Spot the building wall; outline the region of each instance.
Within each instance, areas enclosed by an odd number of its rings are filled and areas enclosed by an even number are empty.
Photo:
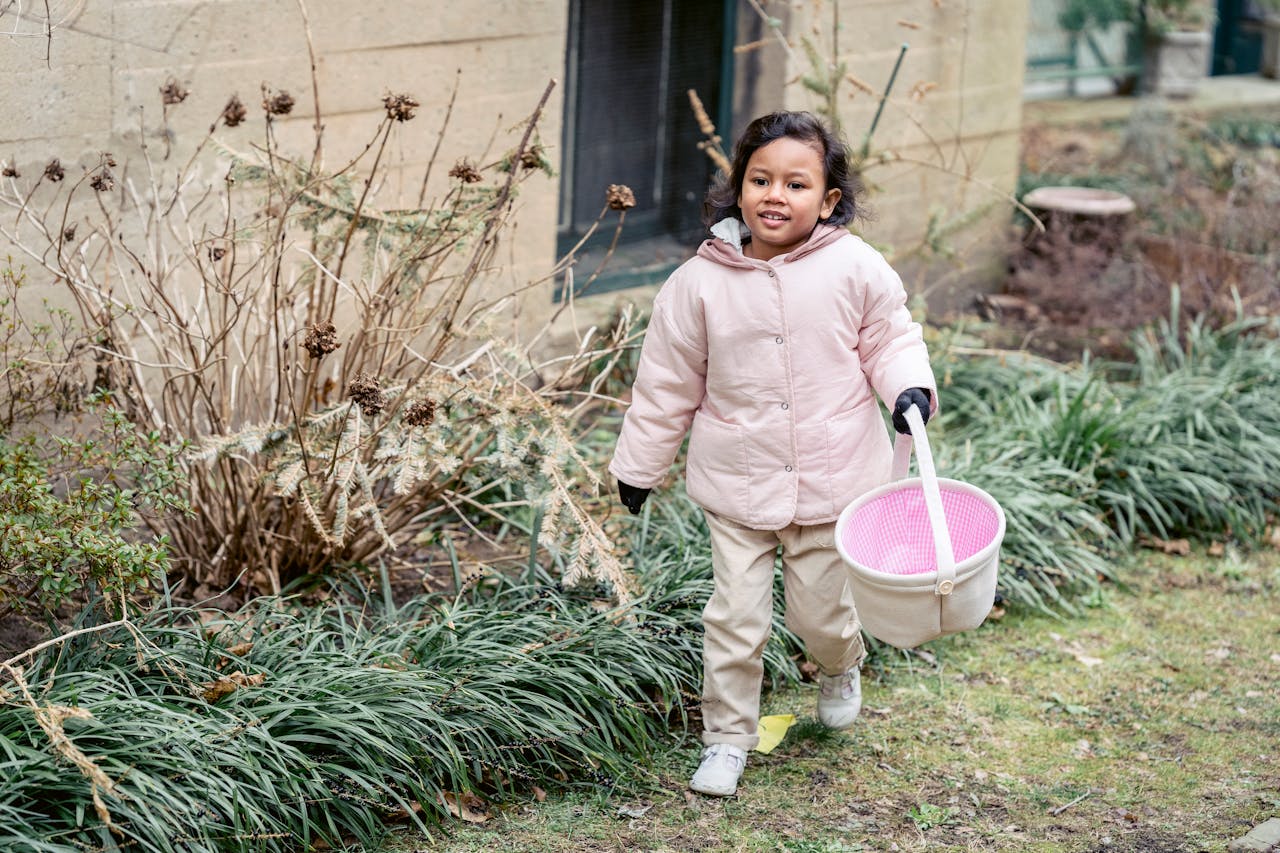
[[[910,44],[873,135],[865,174],[869,189],[865,202],[874,217],[860,226],[862,235],[892,258],[911,293],[924,295],[934,317],[971,307],[974,293],[997,287],[1003,275],[1013,192],[1017,181],[1028,10],[1025,0],[762,0],[763,15],[776,20],[792,45],[783,48],[774,30],[747,0],[741,0],[738,13],[738,43],[743,49],[735,56],[734,126],[725,135],[724,149],[753,117],[775,109],[819,109],[824,101],[798,82],[813,69],[801,38],[809,38],[825,59],[836,55],[852,77],[872,91],[866,92],[846,77],[837,89],[841,129],[856,150],[860,148],[904,42]],[[597,318],[628,300],[644,305],[657,288],[647,287],[591,298]],[[926,246],[932,223],[943,235]]]
[[[835,14],[839,15],[838,52],[852,76],[874,88],[870,95],[847,80],[841,84],[840,116],[849,140],[859,144],[904,40],[911,43],[872,141],[869,202],[876,215],[863,234],[894,257],[913,292],[927,293],[931,304],[946,308],[963,305],[972,287],[988,286],[1000,259],[1009,207],[1000,197],[1016,184],[1027,4],[1014,0],[765,0],[765,11],[780,20],[796,47],[784,50],[747,0],[740,0],[739,42],[763,39],[763,46],[736,55],[735,131],[754,115],[773,108],[815,108],[819,102],[795,80],[810,67],[799,38],[806,34],[829,55]],[[72,175],[106,150],[122,161],[137,160],[144,139],[152,155],[185,161],[234,92],[249,107],[249,120],[239,128],[219,128],[215,135],[229,147],[245,149],[262,140],[261,87],[290,91],[299,102],[290,116],[276,124],[282,146],[301,156],[310,153],[316,112],[304,21],[298,0],[59,0],[50,8],[75,13],[44,40],[29,22],[22,28],[34,35],[0,39],[0,66],[8,75],[0,101],[9,120],[0,132],[0,157],[26,175],[38,174],[50,157],[59,157]],[[417,119],[398,127],[389,153],[403,181],[401,200],[416,195],[419,179],[435,145],[455,79],[459,93],[437,160],[437,180],[459,156],[500,150],[518,139],[517,121],[529,112],[549,79],[563,77],[567,10],[566,0],[486,0],[468,5],[431,0],[305,0],[315,52],[326,165],[332,167],[365,147],[382,113],[382,95],[408,92],[423,103]],[[547,270],[554,260],[558,180],[538,177],[524,187],[506,275],[513,288]],[[580,322],[607,315],[620,300],[646,301],[653,287],[589,298],[574,315]],[[526,326],[550,314],[552,281],[529,290],[521,306]],[[555,163],[564,107],[557,87],[540,126]],[[185,102],[172,106],[163,132],[159,89],[171,76],[192,92]],[[928,253],[918,251],[932,215],[942,223],[967,222]]]
[[[864,174],[870,189],[867,200],[875,218],[861,227],[864,236],[891,256],[912,293],[923,293],[937,313],[968,306],[974,291],[992,287],[1002,270],[1011,206],[1009,199],[1017,184],[1027,12],[1025,0],[840,0],[836,2],[802,2],[794,5],[792,31],[809,33],[826,57],[832,56],[832,26],[840,16],[836,50],[854,78],[874,89],[871,95],[846,80],[839,91],[840,118],[848,140],[860,149],[904,43],[909,45],[874,133]],[[799,86],[788,86],[785,99],[789,108],[815,108],[819,100]],[[791,78],[810,70],[808,57],[798,51],[791,61]],[[932,222],[944,233],[929,249],[924,244]]]
[[[53,14],[74,13],[45,40],[39,19],[16,21],[10,9],[0,26],[31,32],[31,36],[0,38],[0,64],[7,81],[0,98],[7,120],[0,129],[0,159],[17,168],[23,185],[38,176],[52,157],[60,158],[71,180],[95,165],[104,150],[122,165],[116,172],[139,175],[144,140],[152,160],[186,163],[233,93],[248,107],[248,120],[234,129],[219,124],[214,137],[228,148],[245,151],[264,143],[263,85],[295,96],[293,112],[273,124],[281,152],[304,158],[312,154],[317,111],[308,50],[308,29],[314,46],[325,166],[333,170],[365,148],[384,114],[381,98],[388,93],[408,93],[422,104],[415,119],[396,126],[387,152],[394,179],[379,189],[378,204],[388,208],[416,201],[425,167],[437,142],[455,81],[458,94],[432,173],[433,188],[444,187],[450,166],[461,156],[495,158],[520,139],[519,121],[531,112],[549,81],[562,77],[567,9],[565,0],[487,0],[477,3],[412,0],[282,0],[52,0]],[[557,181],[536,175],[523,186],[506,275],[512,285],[549,266],[554,255]],[[539,125],[542,140],[551,147],[558,141],[563,108],[558,85]],[[160,89],[171,77],[191,92],[163,116]],[[217,166],[208,148],[201,158],[207,171]],[[39,2],[20,4],[24,10],[41,9]]]

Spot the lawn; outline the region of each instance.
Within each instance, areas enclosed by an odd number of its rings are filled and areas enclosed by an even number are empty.
[[[703,798],[684,789],[699,755],[692,735],[636,770],[636,781],[651,788],[641,796],[602,791],[593,796],[554,796],[500,810],[479,825],[456,824],[447,839],[397,834],[383,849],[390,851],[686,851],[972,851],[1219,851],[1280,809],[1280,553],[1270,548],[1247,556],[1170,555],[1141,550],[1124,572],[1129,588],[1105,587],[1080,618],[1009,615],[968,634],[933,643],[920,655],[885,655],[883,669],[864,674],[865,703],[862,717],[848,733],[830,734],[816,724],[812,686],[770,694],[764,712],[799,716],[784,742],[769,755],[752,754],[737,797],[726,800]]]

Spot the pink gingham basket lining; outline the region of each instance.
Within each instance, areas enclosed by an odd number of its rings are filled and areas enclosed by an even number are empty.
[[[938,568],[933,536],[922,487],[916,482],[872,498],[849,515],[841,531],[841,543],[848,558],[863,566],[886,574],[910,575],[934,572]],[[999,514],[981,495],[940,483],[942,502],[956,563],[960,564],[989,546],[998,537],[1000,530]]]

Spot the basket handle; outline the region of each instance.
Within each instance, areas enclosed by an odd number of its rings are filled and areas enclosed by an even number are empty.
[[[900,433],[895,436],[892,475],[894,480],[904,479],[908,475],[910,456],[914,447],[927,510],[933,535],[937,566],[936,595],[949,595],[954,588],[955,576],[955,561],[953,547],[948,530],[935,468],[922,414],[917,406],[913,405],[905,411],[905,417],[911,431],[909,435]]]

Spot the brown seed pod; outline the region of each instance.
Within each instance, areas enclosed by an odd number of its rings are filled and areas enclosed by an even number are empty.
[[[625,185],[610,184],[606,194],[606,200],[609,208],[613,210],[622,211],[635,207],[636,203],[635,195],[631,188]]]
[[[170,77],[160,89],[163,104],[167,106],[180,103],[186,99],[190,93],[190,90],[184,87],[175,78]]]
[[[437,404],[429,398],[409,404],[405,409],[402,416],[404,424],[414,427],[424,427],[430,425],[434,419]]]
[[[449,176],[455,178],[459,179],[465,183],[474,183],[482,180],[482,176],[479,171],[467,157],[459,160],[449,172]]]
[[[349,383],[348,394],[351,398],[361,409],[364,414],[371,417],[380,413],[385,406],[385,402],[378,379],[362,372]]]
[[[58,158],[53,158],[46,167],[43,174],[44,177],[52,182],[61,182],[65,176],[65,172]]]
[[[270,115],[286,115],[291,112],[295,104],[293,96],[286,91],[282,91],[272,94],[264,88],[263,109]]]
[[[90,181],[91,188],[98,192],[109,191],[113,189],[115,185],[115,180],[113,174],[107,166],[103,165],[99,172],[94,175]]]
[[[305,337],[303,345],[313,359],[318,359],[339,348],[341,344],[338,340],[335,325],[329,320],[311,325]]]
[[[402,94],[388,94],[382,99],[389,118],[399,122],[404,122],[414,118],[414,110],[421,104],[410,95],[401,93]]]
[[[225,125],[229,127],[235,127],[241,124],[247,116],[247,111],[243,103],[238,96],[233,94],[224,107],[221,117]]]

